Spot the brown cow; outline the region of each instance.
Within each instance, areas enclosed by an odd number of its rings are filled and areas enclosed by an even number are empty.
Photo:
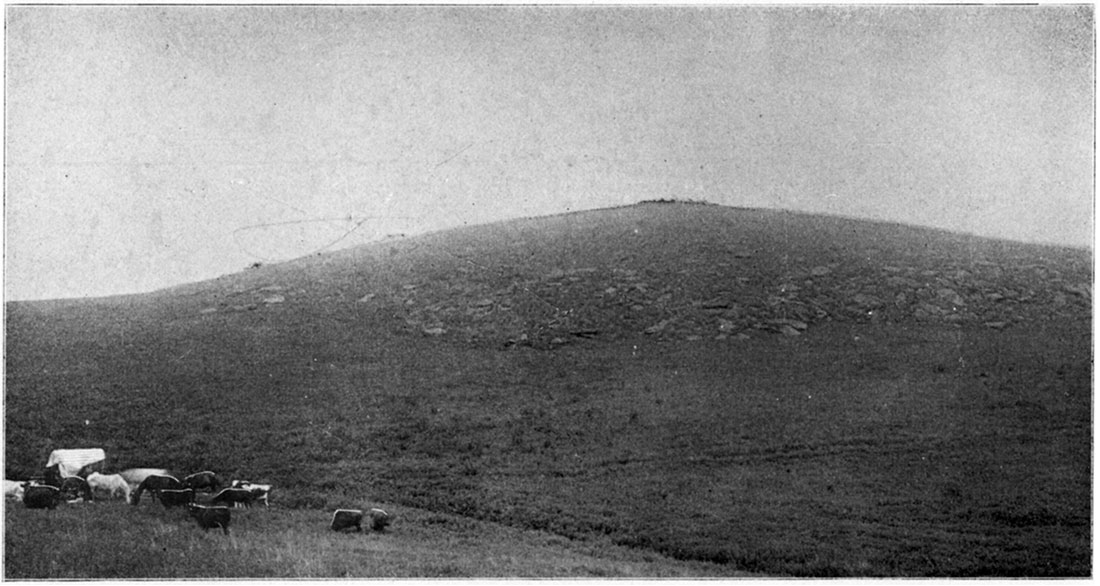
[[[215,527],[220,527],[225,535],[229,535],[229,527],[231,519],[230,508],[221,506],[219,507],[210,507],[194,504],[188,504],[188,511],[189,513],[205,531]]]

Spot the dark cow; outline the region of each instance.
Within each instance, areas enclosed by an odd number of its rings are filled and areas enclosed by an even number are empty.
[[[233,505],[236,503],[241,503],[250,508],[253,502],[256,498],[256,494],[250,490],[242,488],[225,488],[218,493],[211,499],[211,503]]]
[[[383,509],[373,508],[368,511],[367,515],[370,519],[371,528],[375,531],[381,532],[390,524],[391,520],[390,516]]]
[[[56,465],[46,467],[42,476],[42,483],[59,489],[64,478],[60,471],[59,465],[55,464]]]
[[[334,512],[332,521],[330,526],[332,530],[337,531],[353,528],[357,531],[362,531],[361,523],[364,515],[362,510],[352,509],[339,509]]]
[[[92,491],[86,480],[78,476],[70,476],[62,479],[59,487],[58,487],[63,498],[68,501],[72,501],[78,499],[82,499],[86,501],[93,501],[93,495]]]
[[[130,504],[139,505],[141,494],[147,490],[151,491],[157,496],[161,490],[178,490],[183,488],[182,484],[179,480],[172,476],[154,474],[146,477],[139,485],[132,495]]]
[[[168,489],[160,490],[158,495],[159,499],[165,508],[170,508],[174,506],[178,506],[189,505],[195,501],[195,491],[189,488],[187,489]]]
[[[216,491],[222,484],[221,480],[214,472],[208,471],[198,472],[200,473],[191,474],[183,479],[183,486],[197,491],[205,489],[210,492]]]
[[[58,488],[47,485],[34,485],[28,484],[24,486],[23,501],[27,508],[40,508],[55,509],[62,499],[61,492]]]
[[[224,534],[228,535],[231,518],[230,508],[226,507],[210,507],[194,504],[188,504],[188,513],[197,520],[198,525],[206,531],[211,528],[218,527],[222,528]]]

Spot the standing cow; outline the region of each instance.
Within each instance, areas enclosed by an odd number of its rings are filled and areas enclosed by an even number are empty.
[[[257,495],[250,490],[242,488],[224,488],[210,500],[212,503],[234,505],[237,503],[241,503],[250,508]]]
[[[195,501],[195,491],[189,488],[185,489],[168,489],[160,490],[158,496],[165,509],[177,506],[189,505]]]
[[[166,469],[146,468],[130,468],[119,473],[127,483],[134,487],[138,486],[148,477],[153,475],[166,476],[171,476],[170,472]]]
[[[103,475],[97,472],[91,472],[86,479],[93,492],[106,493],[108,497],[122,496],[129,503],[131,490],[129,485],[120,474]]]
[[[147,490],[151,491],[158,496],[161,491],[166,490],[178,490],[183,488],[182,483],[173,476],[152,474],[146,477],[134,492],[131,498],[131,504],[138,505],[140,501],[141,494]]]
[[[211,528],[220,527],[225,535],[229,535],[229,527],[231,519],[230,509],[227,507],[210,507],[194,504],[188,504],[188,511],[189,513],[205,531]]]
[[[272,489],[272,484],[258,484],[247,481],[239,480],[233,480],[230,485],[231,488],[241,488],[251,491],[254,495],[256,501],[262,501],[265,507],[269,506],[269,496]]]
[[[214,492],[223,484],[220,478],[212,471],[204,471],[187,476],[182,480],[184,487],[197,491],[205,489],[210,492]]]

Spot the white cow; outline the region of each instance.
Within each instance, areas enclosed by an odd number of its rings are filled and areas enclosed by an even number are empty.
[[[52,451],[45,468],[57,466],[61,477],[78,476],[85,467],[102,462],[107,458],[104,449],[60,449]]]
[[[169,471],[165,469],[143,468],[134,468],[125,470],[118,474],[128,483],[133,487],[140,485],[146,478],[153,475],[162,476],[170,476]]]
[[[4,494],[5,498],[13,498],[22,500],[24,489],[24,482],[10,480],[4,479]]]
[[[88,475],[87,480],[88,484],[93,491],[107,492],[109,497],[113,497],[117,495],[121,494],[128,503],[130,499],[131,488],[122,475],[118,474],[104,475],[97,472],[94,472]]]

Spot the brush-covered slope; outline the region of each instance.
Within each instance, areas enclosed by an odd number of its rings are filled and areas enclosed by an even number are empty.
[[[603,533],[621,543],[770,573],[916,575],[1007,574],[1077,575],[1089,572],[1091,256],[1085,251],[987,240],[920,228],[790,213],[671,203],[651,204],[470,227],[306,258],[144,296],[7,304],[6,466],[9,478],[34,474],[55,447],[104,446],[116,468],[153,464],[188,472],[205,469],[277,484],[283,506],[333,507],[374,499],[555,532],[575,539]]]

